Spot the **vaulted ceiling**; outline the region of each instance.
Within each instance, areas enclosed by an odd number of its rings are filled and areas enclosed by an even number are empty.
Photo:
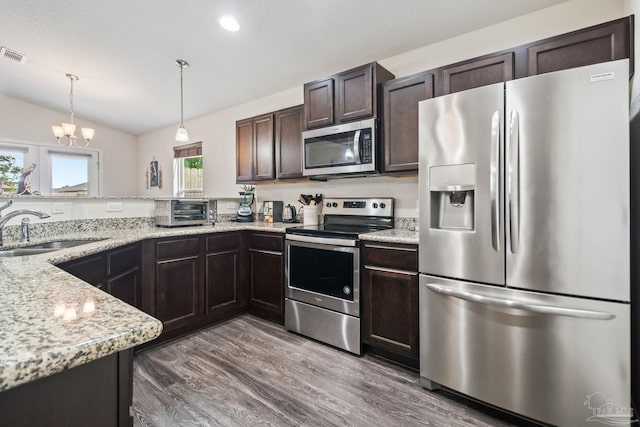
[[[286,89],[368,62],[385,58],[559,3],[564,0],[241,0],[107,0],[0,0],[0,45],[26,55],[28,59],[24,64],[0,59],[0,93],[60,111],[68,111],[69,80],[64,75],[70,73],[80,76],[73,93],[76,115],[135,135],[179,122],[180,110],[178,57],[191,63],[184,76],[185,120],[223,109]],[[242,28],[236,33],[227,32],[218,25],[218,18],[225,14],[234,14]]]

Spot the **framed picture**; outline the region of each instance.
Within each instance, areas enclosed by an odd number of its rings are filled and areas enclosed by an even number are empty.
[[[158,187],[159,185],[159,176],[158,161],[154,160],[150,162],[150,172],[149,179],[151,188],[152,187]]]

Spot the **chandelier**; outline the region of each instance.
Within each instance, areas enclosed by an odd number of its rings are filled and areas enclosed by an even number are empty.
[[[61,125],[53,125],[52,130],[54,135],[57,139],[59,144],[68,147],[74,145],[78,147],[87,147],[94,135],[94,129],[90,128],[81,128],[82,137],[87,143],[78,143],[75,133],[76,126],[74,122],[73,95],[74,81],[80,80],[77,76],[72,74],[66,74],[66,76],[70,81],[70,93],[69,97],[70,105],[70,123],[61,123]]]
[[[180,95],[181,101],[180,99],[181,105],[181,124],[179,128],[176,133],[176,141],[183,143],[189,141],[189,137],[187,131],[184,126],[183,119],[183,71],[184,67],[188,67],[189,63],[183,60],[179,59],[175,62],[180,68]]]

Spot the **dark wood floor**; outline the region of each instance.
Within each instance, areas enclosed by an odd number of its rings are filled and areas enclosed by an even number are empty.
[[[288,332],[280,326],[247,315],[201,331],[187,337],[138,354],[134,360],[133,426],[248,426],[259,425],[284,426],[501,426],[509,425],[439,393],[433,393],[421,388],[418,374],[398,367],[371,356],[357,357]]]

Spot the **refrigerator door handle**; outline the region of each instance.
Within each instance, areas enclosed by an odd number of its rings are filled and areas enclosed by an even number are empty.
[[[561,307],[548,305],[527,303],[509,299],[496,298],[469,292],[454,289],[434,283],[426,283],[425,286],[430,290],[439,294],[456,298],[476,303],[506,308],[517,309],[539,314],[545,314],[570,317],[598,320],[611,320],[616,317],[614,314],[605,312]]]
[[[508,190],[509,221],[511,252],[516,253],[519,247],[519,163],[519,113],[515,110],[511,112],[511,118],[509,127],[510,133],[508,152]]]
[[[492,247],[496,252],[500,252],[500,200],[499,193],[500,171],[500,116],[499,111],[495,111],[492,116],[491,125],[491,150],[490,173],[490,187],[491,209],[491,231]]]

